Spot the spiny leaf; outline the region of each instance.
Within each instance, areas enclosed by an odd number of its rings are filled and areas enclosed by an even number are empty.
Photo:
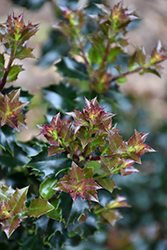
[[[0,223],[2,226],[1,230],[5,232],[8,238],[9,238],[14,231],[19,227],[22,220],[22,219],[18,217],[15,217],[11,219],[7,219],[0,222]]]
[[[19,214],[17,213],[21,212],[24,207],[27,197],[27,194],[29,186],[26,187],[21,189],[16,189],[15,193],[12,195],[11,196],[9,200],[8,199],[8,203],[10,207],[14,214]]]
[[[18,76],[19,73],[24,70],[21,65],[12,65],[14,66],[10,66],[12,67],[10,68],[7,80],[7,82],[11,82],[16,80]]]
[[[42,215],[45,214],[50,211],[54,209],[54,206],[50,205],[52,204],[50,203],[46,200],[39,197],[39,198],[33,200],[30,204],[28,214],[29,215],[33,217],[37,217],[37,218]]]
[[[24,117],[20,112],[24,106],[25,107],[28,103],[29,102],[20,102],[19,99],[20,93],[20,89],[16,90],[14,90],[9,93],[10,94],[2,95],[1,93],[0,98],[0,104],[1,108],[0,113],[1,122],[1,126],[3,126],[6,124],[11,127],[19,131],[19,124],[25,125],[25,119]]]
[[[67,158],[66,153],[57,154],[52,156],[48,157],[47,147],[45,147],[39,154],[33,157],[32,158],[27,164],[27,167],[31,167],[32,169],[32,173],[38,176],[44,176],[44,177],[48,176],[52,174],[57,175],[62,171],[69,168],[71,163],[71,161]]]
[[[9,198],[12,194],[14,194],[15,191],[11,186],[9,187],[2,185],[0,188],[0,204],[3,200],[7,202]]]
[[[114,189],[116,186],[115,182],[110,178],[106,178],[108,177],[102,179],[98,179],[98,183],[104,188],[110,192],[112,193]]]

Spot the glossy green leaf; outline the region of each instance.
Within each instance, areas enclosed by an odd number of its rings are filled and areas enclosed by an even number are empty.
[[[22,148],[18,146],[15,143],[14,148],[12,155],[8,151],[4,152],[3,153],[0,158],[0,163],[2,167],[3,168],[7,168],[7,169],[19,167],[23,167],[29,160],[26,153],[22,150]]]
[[[85,210],[89,209],[89,206],[88,201],[85,200],[80,197],[79,196],[75,202],[73,202],[69,194],[63,193],[61,193],[60,198],[60,200],[59,207],[61,211],[62,221],[67,225],[74,222],[75,220],[79,220],[79,219],[85,212]]]
[[[57,184],[58,180],[54,178],[48,178],[44,180],[40,185],[39,191],[41,196],[42,196],[42,198],[50,200],[49,199],[54,195],[55,191],[51,188],[53,187]]]
[[[62,110],[64,112],[71,111],[75,108],[76,90],[69,84],[65,84],[61,83],[57,85],[51,85],[48,87],[43,89],[44,97],[44,99],[48,102],[55,108],[58,110]]]
[[[80,63],[73,59],[67,58],[69,57],[64,57],[62,60],[55,65],[57,68],[60,74],[65,77],[77,79],[82,80],[87,80],[87,77],[85,65],[82,63]]]
[[[15,143],[16,145],[15,131],[14,129],[9,127],[6,125],[0,128],[0,146],[3,150],[7,150],[12,154],[14,153]],[[6,139],[7,137],[7,141]]]
[[[55,208],[46,200],[39,197],[40,198],[35,199],[31,202],[29,207],[28,214],[29,215],[33,217],[37,217],[37,218],[42,215],[45,214]]]
[[[38,176],[43,176],[45,177],[51,175],[57,175],[62,171],[69,168],[71,164],[71,162],[67,157],[65,153],[58,154],[48,157],[48,155],[47,148],[43,148],[43,151],[38,154],[38,155],[34,157],[28,162],[27,166],[32,168],[32,173]]]
[[[69,214],[68,221],[67,219],[67,224],[73,223],[76,219],[79,220],[81,216],[86,212],[84,211],[89,209],[89,205],[87,200],[84,200],[80,197],[79,196],[75,202],[73,202],[70,213]]]

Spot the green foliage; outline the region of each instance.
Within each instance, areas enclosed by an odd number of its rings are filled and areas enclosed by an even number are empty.
[[[114,114],[106,110],[105,104],[110,111],[116,108],[117,104],[114,98],[115,91],[117,87],[116,83],[122,83],[126,81],[129,74],[136,73],[143,74],[149,72],[159,76],[162,68],[159,64],[167,58],[166,53],[159,41],[149,57],[143,48],[134,47],[134,53],[130,55],[127,49],[129,42],[126,38],[128,25],[137,17],[120,2],[113,7],[98,2],[94,6],[97,13],[93,15],[86,14],[92,7],[92,2],[90,2],[87,9],[75,8],[68,6],[55,7],[55,11],[59,17],[60,21],[51,33],[50,42],[43,47],[43,58],[39,61],[42,66],[53,62],[47,59],[48,53],[55,53],[54,60],[60,59],[55,66],[63,78],[60,83],[43,89],[44,99],[48,106],[46,117],[48,121],[44,124],[38,126],[47,142],[36,139],[23,143],[16,141],[14,129],[19,131],[20,125],[26,125],[25,120],[26,106],[31,97],[27,92],[14,88],[5,89],[5,84],[16,80],[19,73],[23,70],[22,66],[13,64],[15,59],[23,60],[28,57],[33,58],[32,49],[27,46],[27,41],[37,32],[38,26],[29,23],[25,26],[22,14],[17,17],[12,13],[4,24],[0,24],[0,40],[4,50],[0,55],[0,168],[6,185],[0,185],[0,215],[1,231],[5,232],[6,236],[15,238],[20,227],[23,229],[22,235],[26,240],[19,242],[19,249],[27,248],[38,249],[61,249],[64,245],[71,246],[79,243],[100,229],[100,223],[106,222],[114,226],[122,217],[118,208],[128,206],[123,196],[115,196],[114,192],[117,187],[114,180],[115,173],[126,177],[139,171],[132,164],[137,163],[141,164],[141,156],[147,152],[155,152],[145,141],[148,133],[138,132],[135,128],[135,133],[126,142],[120,134],[119,130],[112,120]],[[45,1],[40,1],[34,5],[32,1],[14,1],[28,8],[39,8]],[[120,62],[121,57],[125,57],[124,66]],[[20,175],[25,185],[15,177]],[[78,1],[71,1],[75,6]],[[5,54],[9,55],[7,63]]]

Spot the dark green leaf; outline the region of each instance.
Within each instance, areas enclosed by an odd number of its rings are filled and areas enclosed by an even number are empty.
[[[48,102],[53,105],[53,107],[57,109],[58,110],[62,110],[63,112],[72,111],[75,107],[76,90],[68,84],[65,84],[61,83],[58,85],[52,85],[48,87],[43,89],[44,95],[44,99]]]
[[[67,222],[67,224],[73,223],[76,219],[79,220],[81,216],[86,212],[84,211],[89,209],[89,204],[87,200],[82,199],[82,197],[78,196],[77,200],[74,202],[73,202],[69,216]]]
[[[34,174],[38,176],[46,176],[44,177],[51,175],[57,175],[62,171],[70,167],[71,165],[71,161],[67,158],[66,153],[57,154],[49,157],[46,155],[48,155],[47,148],[43,148],[43,151],[38,154],[38,155],[34,157],[28,162],[27,166],[32,168]]]
[[[47,0],[36,0],[38,1],[30,0],[12,0],[14,4],[16,4],[24,7],[28,9],[32,9],[33,10],[41,8],[43,5]]]
[[[26,153],[21,149],[23,148],[21,148],[15,144],[14,147],[14,152],[13,150],[12,155],[8,152],[3,152],[3,156],[2,154],[0,158],[0,163],[3,168],[7,168],[7,169],[11,168],[22,167],[28,162],[28,158]]]
[[[65,77],[77,79],[82,80],[87,80],[87,77],[85,65],[82,63],[77,62],[75,59],[71,59],[68,57],[64,57],[62,60],[55,65],[56,66],[60,74]]]
[[[0,128],[0,147],[4,149],[4,150],[8,150],[11,154],[14,154],[14,148],[16,141],[15,134],[15,130],[12,128],[6,125]]]

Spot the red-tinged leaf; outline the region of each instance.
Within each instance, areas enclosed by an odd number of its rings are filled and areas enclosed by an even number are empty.
[[[83,181],[84,177],[84,173],[82,169],[81,168],[77,166],[78,165],[73,162],[71,167],[70,178],[71,179],[73,179],[77,181],[78,182],[79,182]]]
[[[137,169],[132,166],[131,166],[127,168],[125,168],[120,170],[121,175],[124,176],[131,175],[131,174],[139,172]]]
[[[117,196],[117,198],[109,203],[106,204],[106,208],[110,209],[114,209],[120,207],[129,207],[129,206],[126,202],[126,198],[121,196]]]
[[[85,192],[85,199],[88,200],[92,201],[99,202],[96,190],[91,190],[87,192]]]
[[[22,219],[18,217],[14,217],[14,218],[4,220],[0,222],[1,226],[2,224],[1,230],[4,231],[8,238],[9,238],[14,231],[19,227],[22,220]]]
[[[10,92],[10,93],[3,96],[1,93],[0,100],[0,106],[2,107],[0,111],[1,125],[2,126],[6,124],[11,127],[19,131],[19,124],[21,124],[25,125],[25,119],[24,117],[20,112],[24,106],[25,107],[28,103],[29,102],[20,102],[19,99],[20,93],[20,89],[16,90],[16,91],[14,90]]]
[[[64,149],[57,146],[50,146],[48,150],[48,157],[56,154],[61,153],[65,151]]]
[[[20,40],[22,44],[26,41],[30,39],[29,38],[36,34],[37,30],[38,32],[39,24],[32,25],[31,23],[27,23],[29,24],[23,28],[20,32],[20,36],[19,40]]]
[[[15,191],[12,187],[11,189],[11,186],[8,187],[3,185],[3,186],[0,187],[0,203],[3,201],[8,202],[8,198],[9,199],[11,195],[15,193]]]
[[[128,146],[134,146],[140,143],[144,143],[146,139],[146,138],[148,135],[148,133],[141,133],[143,132],[139,133],[136,129],[135,132],[136,133],[132,136],[131,137],[128,142]]]
[[[155,64],[159,63],[167,59],[167,56],[163,53],[166,53],[163,51],[165,51],[163,47],[162,46],[161,41],[159,41],[157,45],[152,52],[151,55],[150,63],[154,65]]]
[[[118,158],[117,157],[110,159],[107,158],[102,156],[101,158],[102,166],[103,171],[109,175],[111,174],[111,170],[114,169],[114,168],[116,165],[118,161]]]
[[[77,181],[73,179],[74,180],[65,181],[61,181],[61,183],[64,187],[65,188],[65,192],[73,193],[73,192],[77,193],[78,191],[78,182]]]
[[[16,45],[25,44],[26,41],[37,32],[39,24],[32,25],[31,23],[27,23],[29,24],[25,26],[23,18],[24,14],[23,13],[17,17],[15,16],[13,12],[8,16],[7,20],[2,27],[4,29],[2,33],[2,39],[6,40],[8,37],[9,43],[11,39],[12,40],[18,44]]]
[[[122,144],[122,136],[121,136],[117,133],[111,133],[110,132],[109,137],[110,148],[112,152],[116,152],[118,149]]]
[[[59,181],[55,187],[53,187],[53,189],[59,191],[63,191],[70,194],[70,195],[75,202],[78,196],[80,196],[85,199],[93,200],[91,199],[93,199],[97,201],[96,192],[97,194],[96,189],[102,188],[91,178],[86,178],[84,174],[84,169],[79,168],[73,161],[72,165],[71,170],[69,175],[66,175],[62,178]],[[91,173],[92,175],[92,171],[88,171],[88,168],[85,169],[86,175],[86,176],[90,176]]]
[[[85,191],[96,190],[101,188],[101,186],[92,179],[86,179],[84,180],[85,184]]]
[[[13,216],[13,214],[11,210],[10,211],[10,207],[8,203],[4,201],[3,200],[0,206],[0,220],[3,220],[8,218],[12,218]]]
[[[46,200],[39,197],[39,198],[33,200],[30,204],[28,214],[29,215],[33,217],[37,217],[37,218],[42,215],[45,214],[50,211],[54,209],[54,206]]]
[[[7,82],[11,82],[16,80],[18,76],[18,75],[21,71],[25,71],[24,70],[21,65],[12,65],[14,66],[10,66],[12,67],[10,68],[7,80]]]
[[[122,215],[116,210],[110,210],[106,211],[102,211],[101,214],[105,220],[113,226],[115,226],[116,222],[120,220],[121,218],[122,220]]]
[[[114,189],[116,186],[115,182],[110,178],[106,177],[108,178],[98,179],[98,183],[104,188],[110,192],[112,193]]]
[[[21,189],[16,189],[15,193],[12,195],[11,196],[8,202],[9,205],[11,210],[12,210],[14,214],[17,214],[23,210],[24,208],[27,197],[27,194],[29,186],[26,187]]]

